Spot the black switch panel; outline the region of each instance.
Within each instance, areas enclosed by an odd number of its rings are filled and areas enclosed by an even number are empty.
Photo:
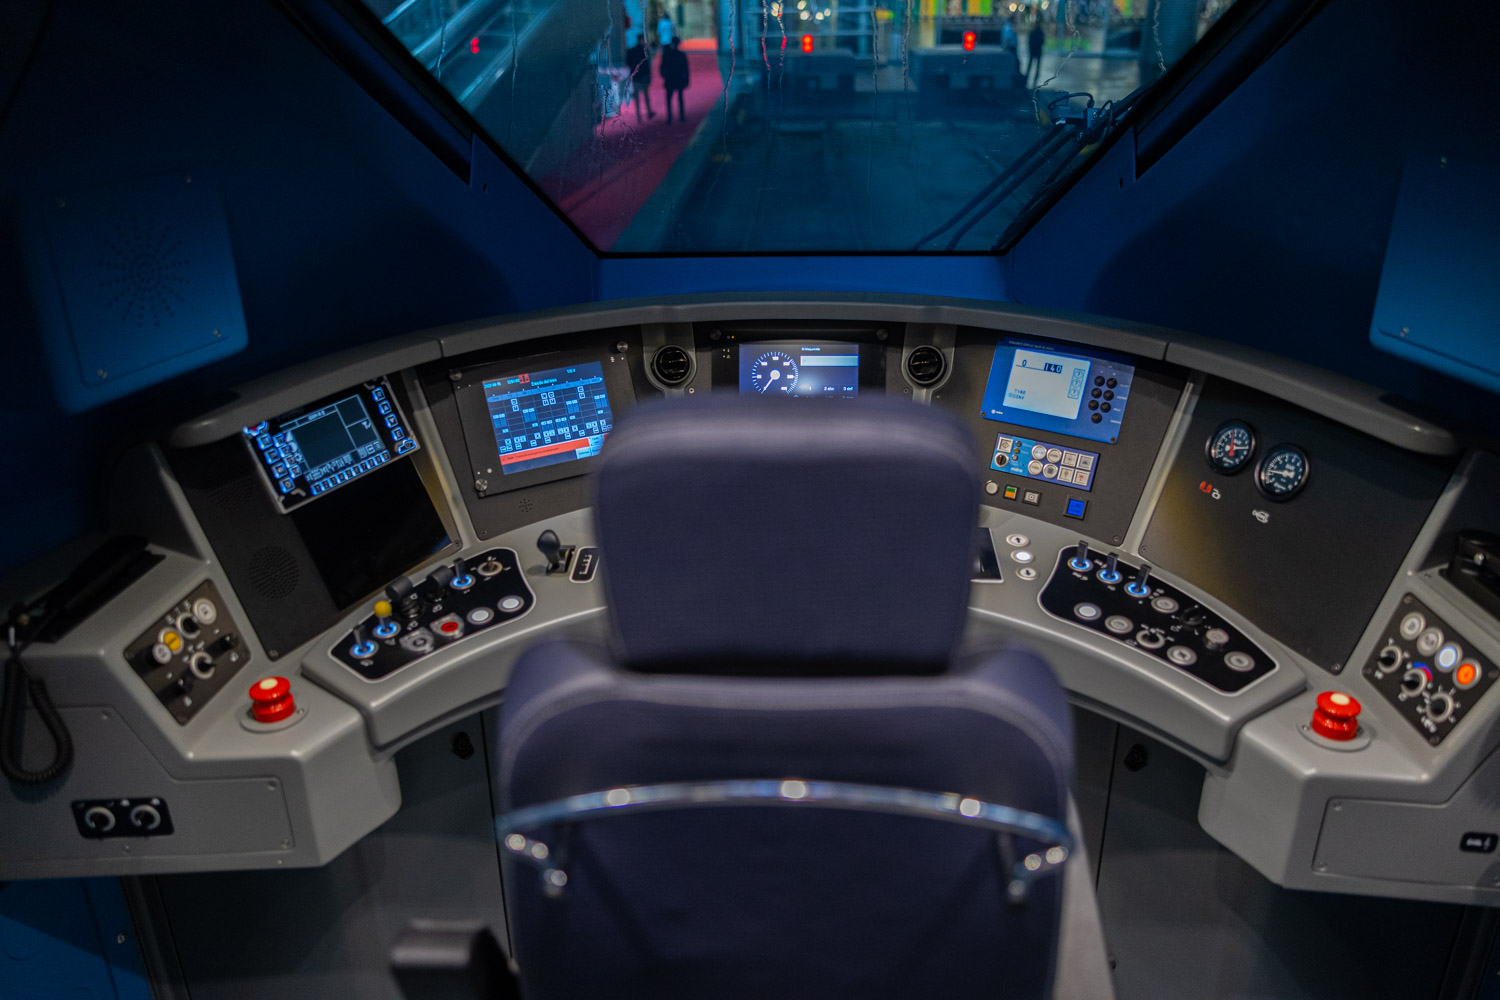
[[[462,574],[456,565],[440,566],[394,606],[392,615],[383,620],[371,614],[356,629],[340,638],[330,653],[356,673],[369,680],[379,680],[442,647],[484,629],[508,623],[526,614],[535,605],[534,595],[524,579],[515,551],[498,547],[464,561]]]
[[[180,725],[186,725],[219,690],[226,686],[251,657],[242,633],[211,580],[205,581],[157,619],[151,627],[125,648],[124,657]]]
[[[88,839],[105,839],[129,837],[167,836],[175,832],[170,812],[165,800],[158,797],[76,800],[71,805],[79,834]]]
[[[1235,694],[1276,669],[1276,662],[1235,627],[1181,591],[1157,579],[1150,578],[1139,596],[1130,593],[1138,568],[1117,560],[1114,579],[1108,576],[1107,559],[1092,551],[1083,557],[1086,569],[1073,565],[1080,549],[1071,546],[1061,551],[1058,562],[1040,596],[1041,607],[1050,614],[1134,648],[1188,674],[1222,693]]]
[[[1363,668],[1363,674],[1406,721],[1434,746],[1440,744],[1497,678],[1495,663],[1477,654],[1453,629],[1413,595],[1405,594],[1398,605],[1372,655]]]

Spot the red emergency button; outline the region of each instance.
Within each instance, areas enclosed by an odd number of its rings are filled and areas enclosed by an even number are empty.
[[[1353,739],[1360,728],[1357,719],[1362,707],[1356,699],[1346,693],[1325,691],[1317,695],[1317,706],[1311,720],[1311,727],[1314,732],[1328,739],[1343,741]]]
[[[284,719],[295,713],[295,703],[291,692],[289,680],[283,677],[267,677],[250,686],[249,693],[252,703],[252,714],[256,721],[264,723],[273,723]]]
[[[460,631],[461,625],[455,620],[450,620],[442,623],[438,626],[438,630],[445,635],[455,635]]]

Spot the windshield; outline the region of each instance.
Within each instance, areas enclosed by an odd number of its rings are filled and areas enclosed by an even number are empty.
[[[1075,167],[1131,99],[1185,53],[1234,0],[680,0],[363,0],[372,12],[599,250],[626,253],[895,252],[988,251],[1027,204]]]

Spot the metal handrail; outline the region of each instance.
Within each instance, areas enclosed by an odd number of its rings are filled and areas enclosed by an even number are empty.
[[[1024,901],[1030,882],[1060,868],[1072,853],[1073,838],[1064,822],[1046,816],[953,793],[941,793],[894,787],[786,778],[689,782],[621,787],[575,795],[515,809],[496,818],[498,838],[513,855],[542,870],[544,887],[555,896],[567,885],[567,875],[546,843],[527,836],[525,832],[556,823],[657,810],[729,806],[780,806],[819,807],[934,819],[988,829],[1000,834],[1024,836],[1044,845],[1014,860],[1006,893],[1012,902]]]

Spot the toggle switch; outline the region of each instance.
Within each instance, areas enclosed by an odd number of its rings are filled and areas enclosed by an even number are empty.
[[[1149,564],[1142,563],[1135,578],[1124,586],[1124,590],[1133,597],[1142,598],[1149,596],[1151,591],[1149,583],[1151,567]]]
[[[1107,558],[1106,565],[1098,574],[1098,579],[1108,585],[1118,584],[1122,578],[1117,568],[1118,554],[1112,551]]]
[[[464,591],[473,588],[475,580],[466,567],[464,560],[460,556],[452,565],[452,576],[447,585],[455,590]]]
[[[1068,560],[1068,565],[1074,570],[1080,572],[1089,572],[1094,566],[1089,554],[1089,547],[1087,541],[1080,539],[1074,556]]]
[[[400,625],[392,620],[393,608],[391,602],[384,600],[377,600],[374,605],[373,609],[377,622],[372,631],[377,638],[385,639],[395,637],[400,631]]]

